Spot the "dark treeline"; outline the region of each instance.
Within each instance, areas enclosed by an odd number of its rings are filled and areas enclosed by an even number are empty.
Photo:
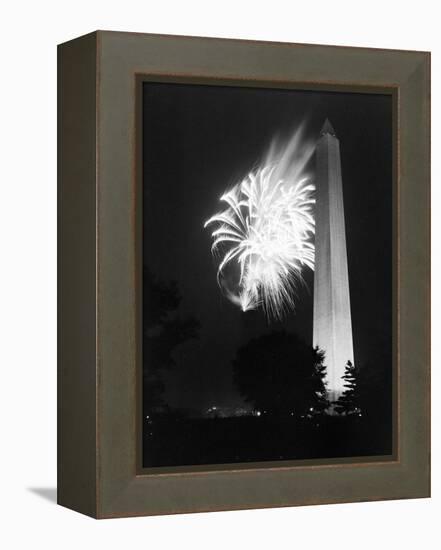
[[[180,296],[175,283],[163,284],[144,272],[144,341],[143,360],[144,364],[143,435],[143,462],[145,467],[303,459],[380,455],[392,454],[392,381],[389,355],[378,353],[372,363],[356,366],[348,361],[343,378],[345,390],[336,403],[329,403],[325,384],[326,368],[323,352],[309,346],[296,335],[285,331],[277,331],[252,339],[238,350],[232,366],[234,383],[253,414],[221,418],[195,417],[185,412],[171,409],[164,399],[164,372],[176,367],[173,358],[175,348],[189,339],[198,338],[199,326],[195,318],[180,318],[176,311],[180,302]]]

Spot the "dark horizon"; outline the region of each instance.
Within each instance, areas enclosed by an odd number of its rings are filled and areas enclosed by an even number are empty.
[[[392,97],[388,95],[309,91],[273,90],[219,86],[145,83],[143,95],[144,221],[144,265],[154,277],[166,284],[175,281],[182,300],[176,312],[181,316],[194,318],[199,324],[198,339],[190,339],[175,348],[173,355],[176,364],[164,373],[164,400],[171,408],[188,408],[202,411],[210,406],[240,406],[244,401],[233,384],[232,363],[239,348],[253,338],[281,328],[298,335],[312,346],[312,271],[305,270],[306,285],[299,293],[297,309],[281,323],[269,324],[261,310],[243,313],[222,295],[216,281],[216,267],[210,253],[211,233],[203,228],[203,222],[221,208],[218,201],[221,194],[240,180],[260,161],[275,135],[286,137],[304,121],[307,139],[317,139],[325,119],[329,119],[340,141],[355,362],[361,365],[392,365]],[[312,158],[309,170],[313,176],[314,163]]]

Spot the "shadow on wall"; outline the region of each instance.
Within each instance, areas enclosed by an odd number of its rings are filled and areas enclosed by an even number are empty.
[[[28,491],[35,494],[40,497],[54,504],[57,504],[57,489],[53,487],[48,487],[40,488],[30,487],[32,488],[27,488]]]

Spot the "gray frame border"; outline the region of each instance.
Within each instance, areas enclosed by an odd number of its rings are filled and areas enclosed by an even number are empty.
[[[96,213],[96,389],[94,405],[96,414],[95,481],[96,496],[92,513],[80,494],[79,503],[72,503],[65,491],[59,493],[60,503],[99,518],[189,512],[425,497],[430,496],[430,87],[430,53],[418,52],[154,35],[99,31],[94,34],[96,50]],[[165,472],[154,475],[139,475],[136,468],[137,324],[137,232],[139,228],[136,164],[136,74],[224,79],[236,82],[245,80],[278,84],[339,86],[361,89],[394,88],[398,97],[397,179],[398,246],[397,251],[398,277],[397,320],[399,379],[398,460],[344,464],[332,462],[325,464],[240,468],[230,467],[215,471],[187,468],[185,472]],[[59,374],[64,379],[69,367],[61,363]],[[61,470],[70,461],[61,455],[59,462]],[[80,346],[80,333],[71,335]],[[69,413],[61,406],[61,419]]]

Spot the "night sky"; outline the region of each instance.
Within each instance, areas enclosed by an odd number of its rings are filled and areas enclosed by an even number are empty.
[[[282,323],[269,325],[261,310],[243,313],[222,295],[216,281],[217,263],[212,259],[210,230],[203,228],[204,221],[223,208],[218,198],[244,177],[262,159],[274,136],[289,137],[301,123],[305,121],[306,137],[317,140],[325,118],[329,118],[340,141],[355,362],[361,365],[380,356],[391,366],[392,310],[392,98],[386,95],[312,91],[301,91],[201,85],[143,83],[143,181],[144,205],[143,226],[144,264],[157,279],[164,282],[176,281],[182,299],[178,312],[180,316],[192,316],[200,322],[199,338],[183,344],[174,350],[175,367],[167,372],[164,398],[170,406],[201,410],[211,405],[232,406],[241,404],[242,400],[233,385],[231,363],[238,349],[251,338],[281,327],[296,333],[312,345],[313,272],[305,271],[307,288],[300,291],[296,310]],[[314,176],[314,158],[309,170]]]

